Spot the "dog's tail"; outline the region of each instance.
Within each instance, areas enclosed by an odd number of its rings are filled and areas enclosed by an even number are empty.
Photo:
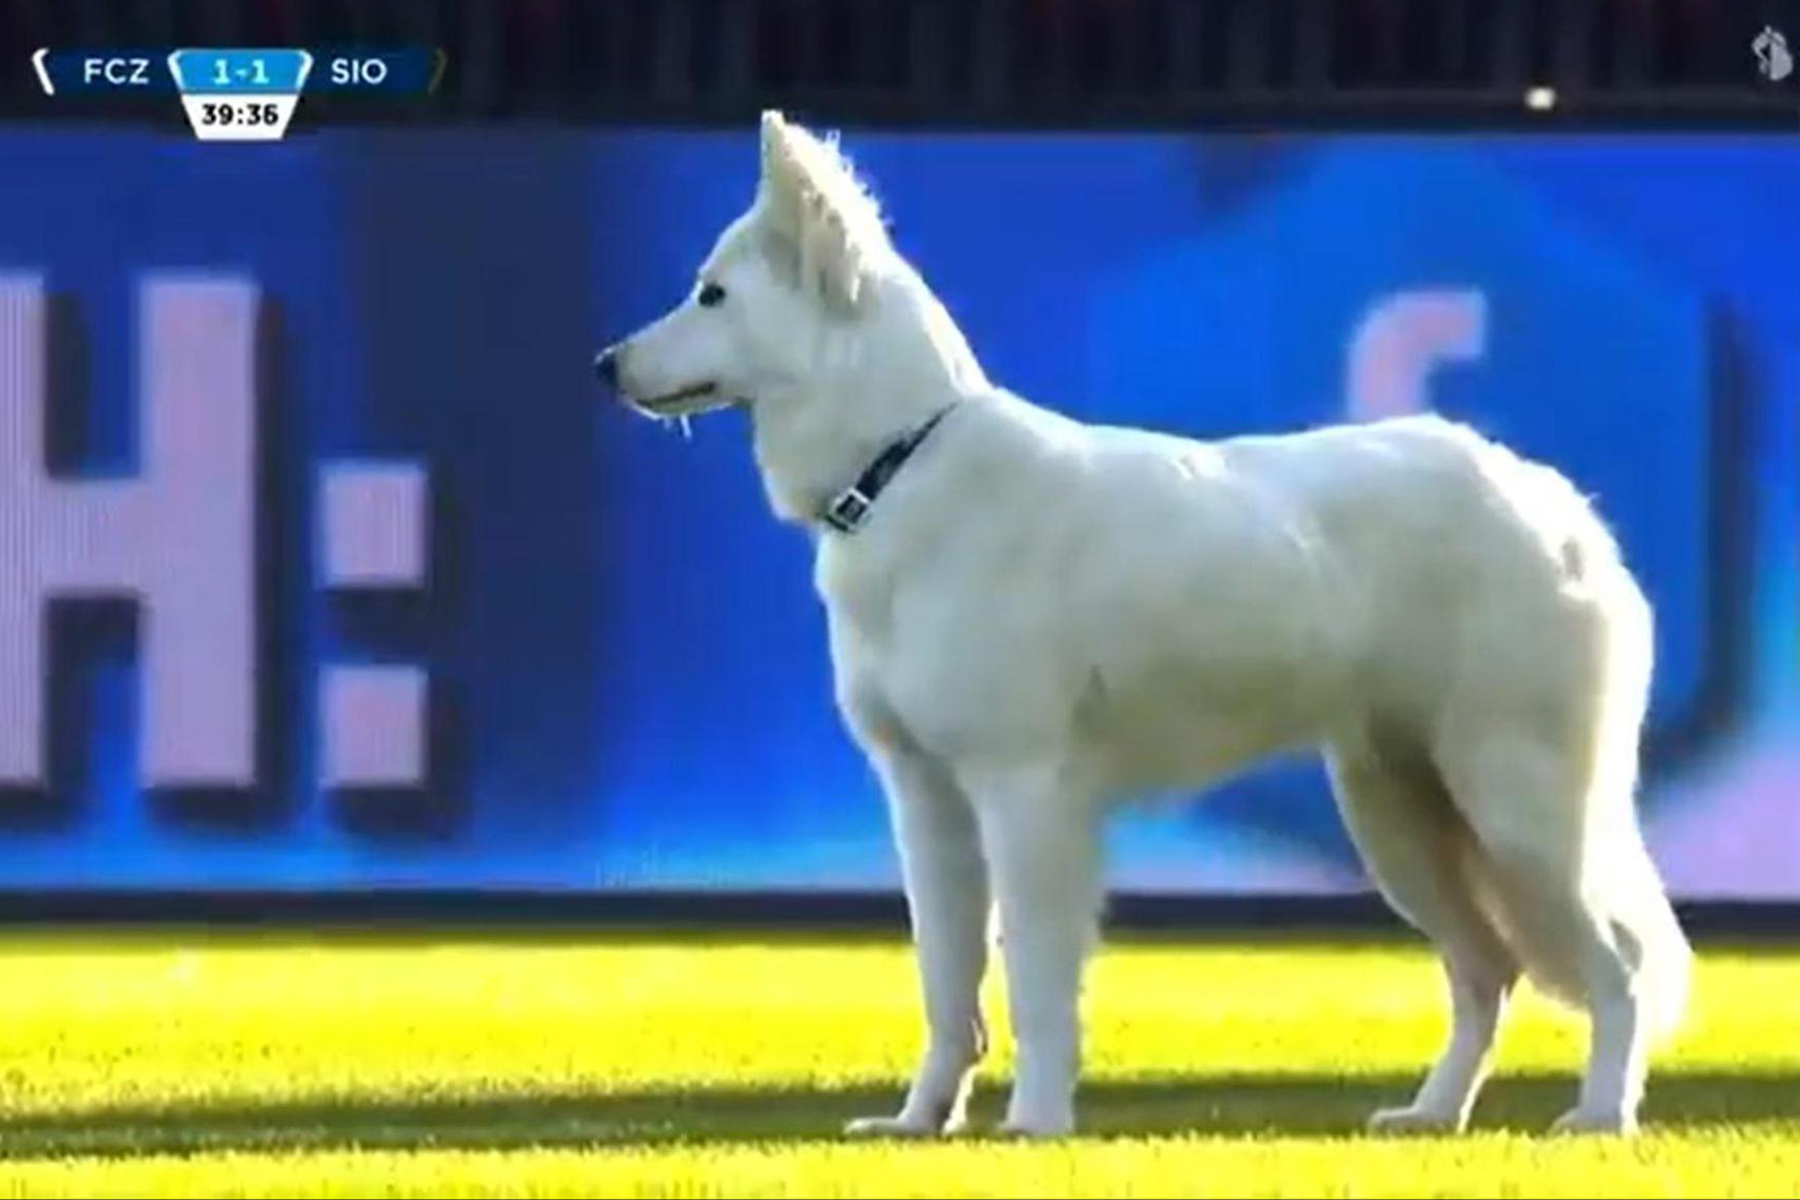
[[[1578,759],[1571,764],[1584,780],[1568,830],[1574,840],[1567,848],[1535,847],[1536,868],[1554,864],[1554,870],[1516,871],[1499,850],[1472,839],[1466,860],[1481,904],[1535,986],[1552,997],[1576,1005],[1586,1000],[1585,952],[1567,918],[1574,913],[1630,973],[1653,1037],[1668,1037],[1681,1022],[1689,1000],[1693,953],[1646,843],[1638,811],[1638,740],[1649,702],[1653,653],[1653,615],[1648,601],[1621,561],[1615,541],[1583,504],[1569,536],[1582,565],[1564,584],[1565,612],[1583,625],[1592,659],[1585,666],[1597,681],[1575,745],[1564,748]],[[1568,889],[1562,897],[1545,896],[1544,888]]]
[[[1587,567],[1577,587],[1598,630],[1598,671],[1604,682],[1597,696],[1588,828],[1581,849],[1580,887],[1602,916],[1617,949],[1638,980],[1652,1036],[1670,1037],[1681,1022],[1689,1000],[1693,953],[1645,841],[1639,813],[1639,738],[1649,709],[1654,655],[1654,615],[1649,601],[1623,561],[1621,548],[1589,505],[1581,504],[1574,538],[1583,543]]]
[[[1659,1040],[1671,1036],[1681,1023],[1690,998],[1692,950],[1655,867],[1639,839],[1619,839],[1598,861],[1587,863],[1584,904],[1635,980],[1650,1033]],[[1589,994],[1579,949],[1569,943],[1565,925],[1539,918],[1543,910],[1538,897],[1525,894],[1521,881],[1500,867],[1471,838],[1466,847],[1465,867],[1479,904],[1533,985],[1549,998],[1572,1007],[1583,1007]]]
[[[1691,997],[1692,949],[1673,908],[1659,874],[1640,838],[1633,840],[1626,862],[1608,862],[1609,878],[1601,891],[1615,940],[1625,949],[1627,961],[1635,964],[1645,1003],[1645,1014],[1652,1034],[1659,1039],[1672,1036],[1680,1025]]]

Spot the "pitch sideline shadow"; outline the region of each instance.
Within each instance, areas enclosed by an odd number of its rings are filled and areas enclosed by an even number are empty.
[[[461,1097],[348,1096],[314,1101],[118,1107],[78,1112],[0,1117],[0,1160],[71,1156],[128,1157],[201,1152],[626,1147],[789,1140],[834,1141],[845,1119],[890,1111],[901,1095],[897,1085],[785,1090],[659,1089],[612,1094],[574,1092],[489,1094]],[[1360,1137],[1364,1117],[1377,1106],[1403,1102],[1417,1083],[1416,1076],[1241,1075],[1091,1083],[1081,1089],[1083,1135],[1102,1138],[1169,1134]],[[1800,1121],[1800,1074],[1665,1073],[1655,1080],[1643,1114],[1647,1129]],[[1489,1085],[1476,1115],[1476,1127],[1536,1133],[1573,1101],[1575,1080],[1561,1075],[1498,1077]],[[991,1128],[1005,1099],[1001,1081],[988,1081],[976,1093],[977,1128]]]

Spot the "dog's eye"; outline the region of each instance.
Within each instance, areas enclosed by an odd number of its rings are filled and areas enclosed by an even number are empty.
[[[726,293],[722,286],[714,282],[708,282],[703,285],[697,294],[697,302],[702,306],[710,307],[718,305],[724,300]]]

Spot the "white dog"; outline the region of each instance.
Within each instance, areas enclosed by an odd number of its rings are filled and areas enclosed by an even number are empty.
[[[753,418],[755,456],[776,514],[815,532],[817,589],[826,608],[838,706],[890,802],[921,971],[929,1041],[898,1115],[855,1121],[851,1132],[927,1135],[958,1129],[986,1034],[977,994],[988,959],[987,914],[996,906],[1018,1053],[1005,1130],[1039,1136],[1071,1131],[1079,1061],[1079,993],[1103,897],[1097,826],[1116,799],[1146,788],[1201,787],[1279,750],[1321,747],[1347,827],[1382,894],[1442,952],[1454,1017],[1448,1044],[1408,1106],[1374,1113],[1374,1128],[1462,1129],[1477,1095],[1506,1000],[1520,975],[1589,1012],[1592,1041],[1577,1103],[1557,1128],[1623,1131],[1635,1126],[1650,1036],[1673,1025],[1685,1001],[1690,953],[1636,824],[1636,758],[1652,663],[1652,613],[1608,532],[1569,482],[1455,424],[1431,416],[1212,443],[1074,422],[991,384],[946,310],[891,243],[877,209],[832,144],[770,112],[761,121],[761,176],[753,205],[722,234],[680,307],[598,356],[596,368],[636,409],[665,419],[743,403]]]

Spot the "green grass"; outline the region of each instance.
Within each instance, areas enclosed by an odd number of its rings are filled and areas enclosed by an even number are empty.
[[[836,1132],[847,1116],[890,1110],[912,1061],[919,1030],[911,956],[898,943],[860,942],[494,938],[423,940],[144,934],[124,937],[28,935],[0,939],[0,1195],[1145,1195],[1800,1196],[1800,953],[1702,948],[1693,1023],[1655,1059],[1644,1135],[1634,1141],[1543,1137],[1541,1128],[1570,1102],[1584,1043],[1581,1023],[1526,993],[1508,1022],[1497,1073],[1467,1138],[1373,1139],[1358,1132],[1368,1109],[1405,1099],[1445,1030],[1437,967],[1412,944],[1109,944],[1090,977],[1083,1137],[1044,1147],[977,1137],[927,1145],[843,1142]],[[999,1112],[1012,1051],[1003,1024],[976,1106],[985,1124]]]

